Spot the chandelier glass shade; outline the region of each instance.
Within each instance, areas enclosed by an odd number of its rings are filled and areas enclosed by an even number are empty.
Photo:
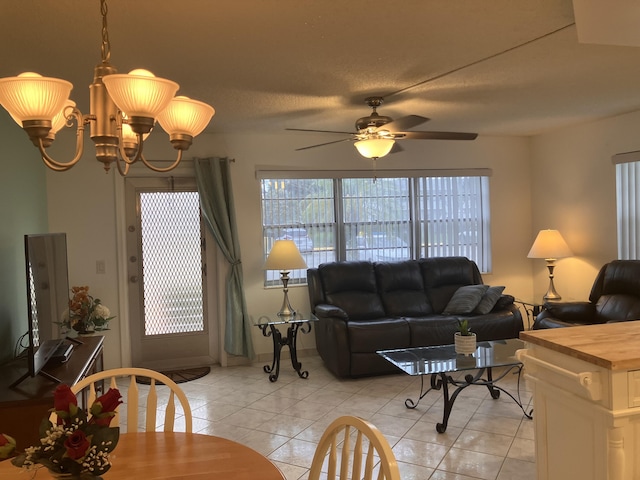
[[[374,159],[383,157],[389,154],[396,140],[385,138],[365,138],[367,139],[360,140],[354,143],[355,147],[362,156],[366,158],[374,158]]]
[[[73,87],[71,83],[60,79],[44,77],[34,72],[26,72],[17,76],[0,79],[0,102],[16,122],[21,125],[25,121],[47,119],[51,120],[55,116],[61,112],[68,98]]]
[[[110,96],[119,109],[130,117],[147,117],[154,118],[165,109],[178,90],[179,85],[172,81],[157,77],[147,70],[138,69],[125,74],[113,74],[105,76],[102,80]]]
[[[127,74],[118,74],[116,69],[109,63],[110,51],[106,18],[107,12],[106,0],[101,0],[102,27],[102,62],[94,68],[94,81],[90,86],[90,113],[84,116],[69,98],[73,85],[65,80],[47,77],[31,72],[0,79],[0,103],[26,132],[33,143],[39,150],[46,165],[55,171],[64,171],[74,166],[83,155],[83,133],[86,124],[90,125],[90,135],[95,145],[97,160],[103,163],[105,171],[109,171],[111,165],[114,161],[121,175],[126,176],[130,166],[139,161],[155,172],[165,172],[173,169],[181,162],[182,152],[190,148],[193,138],[204,130],[215,113],[213,107],[202,102],[175,95],[180,86],[173,81],[157,77],[147,70],[137,69]],[[168,167],[159,167],[149,162],[143,155],[143,144],[146,137],[152,130],[157,120],[169,136],[169,140],[178,152],[177,159]],[[45,150],[54,141],[56,133],[64,126],[71,126],[75,120],[77,130],[76,151],[73,159],[64,163],[53,160]]]

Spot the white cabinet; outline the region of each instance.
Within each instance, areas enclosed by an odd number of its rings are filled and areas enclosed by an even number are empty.
[[[523,363],[525,377],[533,388],[537,476],[538,480],[640,480],[640,341],[627,340],[630,328],[637,329],[636,338],[640,338],[640,322],[623,323],[522,332],[521,337],[526,343],[526,349],[518,352],[518,356]]]

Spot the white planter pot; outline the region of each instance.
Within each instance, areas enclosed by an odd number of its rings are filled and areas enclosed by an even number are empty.
[[[476,350],[476,334],[474,333],[464,336],[459,333],[461,332],[455,332],[454,340],[455,348],[456,353],[461,354],[468,355],[472,355]]]

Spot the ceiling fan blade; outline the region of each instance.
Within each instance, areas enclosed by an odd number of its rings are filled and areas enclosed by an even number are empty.
[[[394,137],[399,140],[406,139],[421,139],[444,140],[473,140],[477,138],[478,134],[476,133],[453,132],[423,131],[413,131],[411,132],[393,132]]]
[[[300,151],[318,147],[346,141],[349,141],[353,139],[351,138],[346,138],[344,139],[338,140],[309,146],[295,149],[295,151]]]
[[[429,118],[424,117],[416,115],[409,115],[397,119],[383,125],[377,128],[376,131],[387,131],[391,132],[407,130],[417,126],[430,120]]]
[[[307,129],[291,128],[287,128],[284,130],[293,131],[309,132],[328,133],[344,134],[349,135],[355,135],[355,133],[353,132],[335,131],[321,130]]]

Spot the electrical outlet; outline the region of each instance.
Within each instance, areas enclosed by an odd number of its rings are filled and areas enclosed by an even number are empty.
[[[96,273],[99,274],[104,274],[106,273],[106,269],[105,262],[104,260],[97,260],[96,263]]]

